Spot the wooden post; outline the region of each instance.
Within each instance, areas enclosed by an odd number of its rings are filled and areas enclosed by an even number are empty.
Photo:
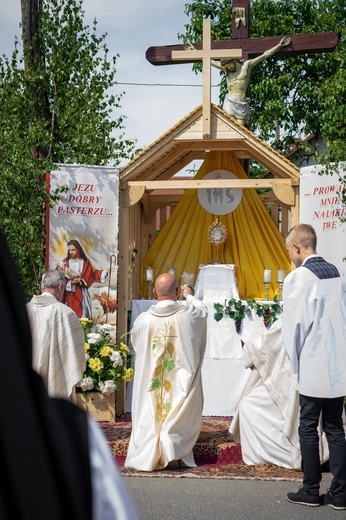
[[[211,45],[211,23],[210,19],[203,19],[203,45],[201,50],[196,49],[172,52],[172,60],[183,61],[187,58],[194,61],[202,61],[203,65],[203,116],[202,120],[203,132],[203,138],[209,139],[211,135],[211,59],[231,58],[238,59],[242,58],[242,53],[241,49],[225,50],[226,49],[212,50]]]
[[[49,102],[47,93],[38,73],[35,77],[35,72],[44,67],[44,61],[38,27],[39,11],[39,0],[21,0],[22,24],[22,29],[24,52],[25,73],[34,77],[35,84],[32,89],[31,94],[34,99],[33,107],[33,119],[46,120],[50,120],[49,107]],[[41,158],[46,158],[48,155],[48,149],[44,146],[40,144],[32,147],[31,152],[34,159]],[[29,125],[30,132],[32,128],[32,122]]]
[[[127,194],[123,190],[119,190],[119,247],[118,270],[118,309],[117,332],[117,337],[118,339],[127,332],[128,301],[129,283],[129,267],[130,263],[129,244],[129,222],[128,213],[129,209],[126,205],[125,199]],[[116,398],[116,411],[118,415],[124,412],[125,402],[125,384],[123,384],[117,393]]]

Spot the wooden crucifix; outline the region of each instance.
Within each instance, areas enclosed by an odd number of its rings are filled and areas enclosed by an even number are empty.
[[[211,23],[210,19],[203,19],[203,46],[201,51],[193,48],[189,50],[179,51],[172,51],[172,60],[183,61],[188,57],[194,61],[202,61],[203,65],[203,114],[202,118],[203,124],[203,138],[209,139],[211,135],[211,63],[212,59],[219,59],[223,58],[234,59],[240,59],[242,55],[241,49],[223,50],[211,50]]]
[[[298,35],[293,35],[286,37],[279,36],[256,38],[249,38],[250,12],[250,0],[232,0],[232,39],[211,43],[209,22],[209,29],[203,25],[203,44],[191,44],[192,51],[187,51],[185,46],[181,45],[158,47],[150,47],[146,53],[147,60],[155,65],[193,62],[197,60],[203,60],[203,134],[206,138],[210,133],[210,63],[223,71],[226,77],[228,91],[223,105],[224,110],[234,117],[242,125],[248,126],[250,118],[250,108],[247,90],[250,80],[251,69],[260,62],[275,54],[290,55],[331,51],[335,49],[339,39],[336,33],[321,33]],[[236,50],[241,51],[242,63],[235,56],[220,54],[226,51]],[[227,57],[228,61],[222,61],[222,57]],[[216,57],[221,61],[211,60]]]
[[[281,40],[282,36],[277,36],[254,38],[249,37],[250,25],[250,4],[249,0],[232,0],[232,39],[216,42],[212,42],[211,49],[242,49],[242,59],[246,59],[260,55],[268,49],[274,46]],[[286,35],[291,39],[291,44],[287,47],[282,48],[277,54],[280,55],[294,55],[323,52],[330,52],[334,50],[339,40],[338,34],[331,32],[323,32],[298,35]],[[181,45],[155,46],[148,48],[146,52],[146,59],[154,65],[166,65],[178,63],[172,57],[172,51],[184,50],[185,46]],[[179,63],[193,63],[195,60],[186,56],[184,61],[182,58]],[[194,42],[193,46],[197,49],[201,49],[203,44]]]

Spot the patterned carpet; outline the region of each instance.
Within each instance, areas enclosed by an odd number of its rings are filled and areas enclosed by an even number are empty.
[[[204,417],[201,433],[194,448],[194,454],[197,468],[185,468],[170,470],[163,470],[149,473],[130,470],[123,467],[126,455],[131,432],[131,418],[129,414],[128,416],[120,419],[116,424],[100,423],[109,445],[112,453],[118,464],[120,472],[125,476],[168,477],[193,478],[250,479],[259,480],[280,480],[301,481],[303,475],[300,471],[285,469],[269,464],[249,466],[245,465],[242,461],[241,448],[239,444],[231,443],[228,431],[231,418],[221,417]]]

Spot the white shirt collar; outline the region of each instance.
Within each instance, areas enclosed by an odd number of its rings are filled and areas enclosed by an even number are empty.
[[[175,303],[177,302],[174,300],[160,300],[162,301],[158,301],[155,305],[157,305],[159,307],[166,307]]]

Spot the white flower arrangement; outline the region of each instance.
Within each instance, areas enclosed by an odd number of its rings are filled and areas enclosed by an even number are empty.
[[[117,344],[115,338],[115,328],[108,325],[94,325],[92,321],[81,317],[81,322],[84,330],[85,338],[86,369],[82,379],[77,385],[77,392],[79,387],[82,392],[94,391],[98,391],[108,395],[117,390],[119,381],[131,381],[133,378],[133,369],[128,366],[128,355],[129,349],[125,342],[120,340]]]

